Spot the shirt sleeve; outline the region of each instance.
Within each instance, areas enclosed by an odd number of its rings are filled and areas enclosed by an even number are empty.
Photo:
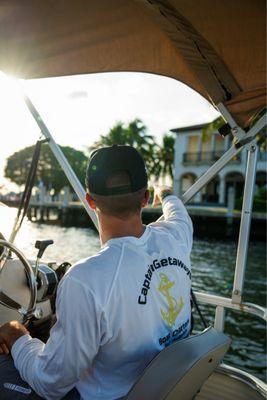
[[[12,354],[15,365],[23,379],[35,390],[37,394],[49,400],[57,400],[62,398],[66,393],[72,389],[79,380],[82,374],[90,367],[99,347],[101,338],[101,313],[88,287],[74,278],[67,275],[61,282],[58,289],[56,306],[57,314],[57,322],[51,330],[49,341],[45,344],[38,339],[34,339],[27,335],[19,338],[12,347]]]
[[[169,231],[179,242],[187,247],[190,252],[192,248],[193,236],[193,227],[191,219],[183,203],[178,197],[173,195],[169,195],[164,198],[162,204],[162,208],[163,212],[164,220],[155,222],[151,225],[155,226],[162,227],[169,230]]]

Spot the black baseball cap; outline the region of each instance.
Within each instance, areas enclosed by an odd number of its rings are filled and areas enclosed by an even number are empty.
[[[106,196],[111,195],[116,195],[120,194],[133,193],[147,186],[148,179],[144,161],[142,157],[134,147],[122,145],[114,145],[109,147],[105,147],[95,150],[90,157],[86,173],[86,185],[90,193]],[[130,184],[111,188],[107,186],[107,181],[114,173],[123,171],[127,173],[130,180]]]

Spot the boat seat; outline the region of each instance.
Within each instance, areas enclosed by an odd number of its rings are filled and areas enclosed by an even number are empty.
[[[173,343],[160,352],[149,364],[144,371],[142,375],[125,398],[125,400],[189,400],[193,399],[203,384],[220,362],[229,348],[231,341],[229,337],[211,327],[200,333]]]

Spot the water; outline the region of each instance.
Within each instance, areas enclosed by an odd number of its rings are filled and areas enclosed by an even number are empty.
[[[266,334],[264,321],[256,317],[236,311],[227,310],[225,330],[232,338],[232,344],[230,350],[225,357],[224,362],[251,373],[263,380],[266,380]],[[227,297],[231,297],[235,265],[235,259],[237,247],[236,243],[230,242],[203,240],[195,240],[191,258],[193,271],[193,288],[215,294]],[[264,243],[251,243],[249,248],[248,261],[245,279],[244,291],[244,301],[248,302],[252,302],[265,307],[266,295],[266,247]],[[212,323],[215,309],[211,306],[200,306],[205,318]],[[202,325],[197,320],[197,328]]]
[[[17,238],[16,244],[25,254],[29,258],[35,258],[37,252],[34,245],[36,239],[54,239],[54,244],[47,249],[45,256],[47,260],[60,262],[67,261],[74,263],[80,259],[94,254],[100,248],[98,236],[92,229],[78,228],[69,228],[40,224],[34,224],[26,220]],[[231,296],[235,264],[236,244],[231,242],[204,240],[195,239],[192,253],[193,285],[195,289],[229,297]],[[265,323],[258,318],[238,312],[226,311],[226,331],[233,340],[231,348],[224,361],[229,364],[252,373],[261,379],[265,380],[265,350],[266,346],[265,337]],[[265,279],[266,249],[264,243],[251,243],[249,251],[248,264],[245,281],[245,291],[244,300],[265,306],[265,296],[266,290]],[[205,316],[211,324],[215,309],[211,306],[200,306]],[[196,329],[200,329],[201,325],[196,317]]]

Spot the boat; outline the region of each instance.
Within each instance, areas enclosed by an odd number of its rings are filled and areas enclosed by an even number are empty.
[[[0,70],[7,74],[25,79],[105,72],[135,71],[163,75],[179,80],[195,90],[211,102],[221,114],[226,122],[220,131],[223,137],[232,134],[234,139],[231,147],[181,197],[185,204],[200,190],[234,157],[241,151],[247,151],[247,165],[239,236],[232,296],[228,298],[203,292],[194,293],[198,302],[215,306],[214,330],[218,333],[224,332],[225,311],[229,309],[246,314],[251,314],[266,321],[266,309],[256,304],[243,302],[243,290],[248,248],[258,148],[258,141],[266,125],[266,114],[261,115],[266,106],[265,21],[265,0],[197,0],[108,0],[72,1],[24,2],[15,1],[0,3],[1,34],[0,39]],[[36,329],[48,320],[54,312],[48,295],[55,291],[60,275],[57,266],[41,263],[42,254],[50,242],[36,242],[39,252],[36,262],[29,261],[13,243],[20,225],[19,214],[8,241],[2,237],[0,241],[1,250],[0,263],[1,280],[6,282],[9,295],[2,288],[0,294],[0,323],[16,318],[28,321],[33,318],[36,322]],[[267,391],[266,384],[251,374],[221,363],[207,375],[194,395],[197,400],[220,399],[266,399]],[[25,101],[28,108],[78,196],[96,226],[97,220],[85,201],[85,192],[53,137],[29,97],[25,94]],[[145,399],[185,399],[190,397],[171,395],[161,397],[148,394]],[[25,282],[25,275],[21,268],[21,263],[25,269],[28,286]],[[189,372],[192,386],[194,376]],[[11,250],[16,257],[8,257]],[[159,360],[159,372],[162,364]],[[129,399],[134,397],[129,392]]]

